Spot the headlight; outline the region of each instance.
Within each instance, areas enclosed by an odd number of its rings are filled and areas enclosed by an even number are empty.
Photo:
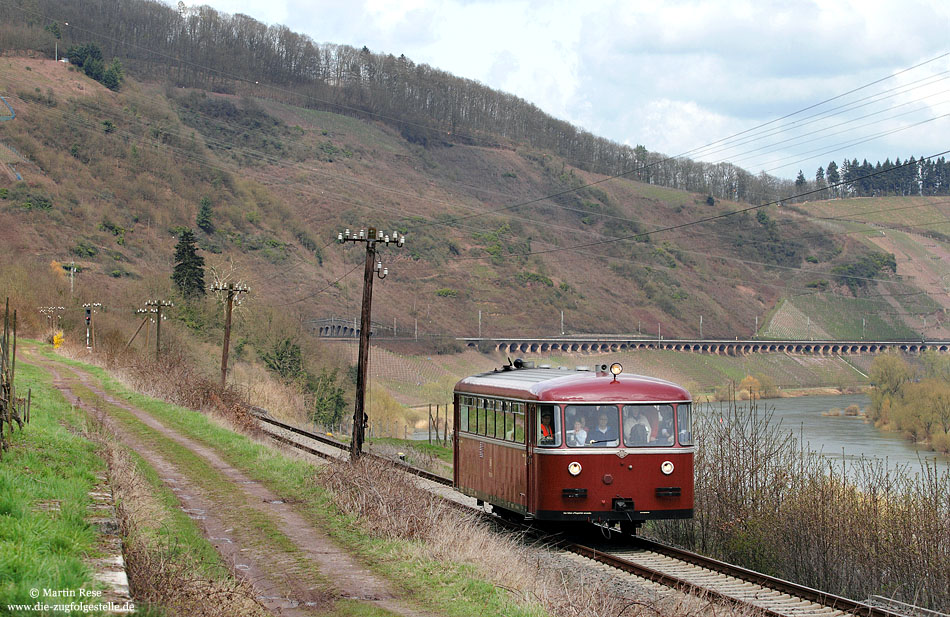
[[[663,474],[668,475],[672,474],[674,470],[674,464],[670,461],[666,461],[661,464],[661,470]]]
[[[569,473],[573,476],[578,476],[582,470],[582,465],[578,462],[571,462],[568,466]]]

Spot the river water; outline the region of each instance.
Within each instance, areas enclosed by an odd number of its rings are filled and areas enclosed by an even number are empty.
[[[856,404],[864,411],[870,403],[866,394],[852,395],[810,396],[790,398],[765,399],[758,402],[760,410],[767,409],[773,412],[771,421],[792,432],[806,443],[811,450],[838,461],[858,459],[863,456],[885,460],[889,466],[906,466],[906,471],[912,475],[921,470],[921,461],[928,461],[931,468],[936,460],[941,471],[950,468],[950,458],[918,447],[903,438],[897,433],[880,430],[859,417],[825,416],[821,414],[837,407],[842,413],[849,405]]]

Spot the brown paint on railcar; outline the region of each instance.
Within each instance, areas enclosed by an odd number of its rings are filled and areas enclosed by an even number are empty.
[[[519,511],[527,509],[526,447],[522,444],[503,443],[495,440],[474,438],[460,433],[457,438],[456,475],[456,486],[461,491],[483,499],[498,503],[497,499],[517,507]]]

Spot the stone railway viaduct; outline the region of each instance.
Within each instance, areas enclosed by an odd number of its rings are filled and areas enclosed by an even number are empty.
[[[527,338],[456,338],[468,347],[507,353],[529,354],[562,353],[606,353],[643,350],[661,350],[734,356],[761,353],[782,353],[823,356],[873,354],[894,350],[916,355],[927,350],[950,352],[950,340],[858,341],[750,340],[684,339],[656,339],[601,335],[593,337]],[[310,325],[321,338],[352,339],[359,336],[358,323],[351,319],[332,318],[311,321]],[[390,328],[374,322],[372,332],[373,337],[386,338]]]
[[[560,353],[604,353],[643,350],[661,350],[734,356],[761,353],[782,353],[825,356],[867,354],[875,354],[893,350],[916,355],[927,350],[950,352],[950,341],[944,340],[920,341],[807,341],[785,340],[696,340],[676,339],[662,340],[637,338],[605,337],[587,338],[571,337],[567,338],[522,339],[518,338],[457,338],[469,347],[521,354],[562,352]]]

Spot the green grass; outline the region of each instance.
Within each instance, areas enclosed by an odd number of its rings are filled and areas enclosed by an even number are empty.
[[[370,443],[388,444],[401,450],[410,453],[414,450],[434,457],[449,463],[453,463],[453,450],[451,446],[447,447],[425,441],[411,440],[391,438],[373,438]]]
[[[410,542],[387,540],[370,536],[359,527],[358,521],[339,512],[331,502],[331,496],[312,479],[316,469],[311,464],[286,457],[271,448],[261,445],[218,425],[202,414],[140,395],[129,390],[101,369],[84,365],[74,361],[55,358],[81,369],[96,377],[111,394],[147,411],[176,431],[216,449],[219,456],[286,499],[301,502],[300,512],[318,528],[323,530],[341,545],[361,558],[366,565],[389,578],[393,583],[426,606],[448,616],[488,615],[525,616],[542,614],[534,607],[523,607],[512,602],[506,592],[481,579],[471,566],[419,559]],[[180,453],[186,464],[193,465],[186,454]],[[168,445],[178,457],[179,451],[175,445]]]
[[[90,570],[82,560],[96,554],[97,531],[85,521],[91,500],[88,494],[97,484],[97,475],[105,472],[104,462],[97,456],[94,444],[70,431],[82,425],[82,415],[71,408],[53,386],[47,373],[22,361],[17,364],[17,392],[24,395],[28,387],[32,389],[31,423],[22,431],[14,431],[11,448],[4,453],[0,465],[0,610],[5,610],[7,603],[33,604],[36,600],[30,596],[30,589],[96,589]]]

